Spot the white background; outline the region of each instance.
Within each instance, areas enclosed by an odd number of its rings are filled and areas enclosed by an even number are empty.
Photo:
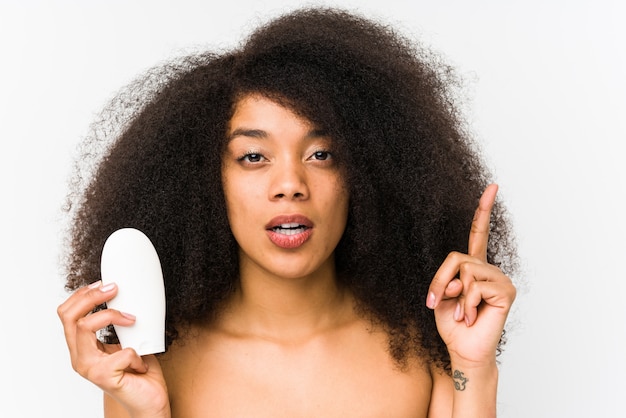
[[[467,81],[468,117],[514,218],[524,265],[523,285],[511,319],[510,339],[502,360],[499,401],[500,417],[623,417],[624,376],[626,372],[624,281],[625,232],[623,143],[626,138],[626,6],[616,1],[431,1],[354,1],[316,3],[342,5],[392,24],[443,53]],[[75,148],[97,112],[118,88],[152,65],[200,46],[212,49],[234,46],[259,22],[296,6],[297,2],[276,0],[211,2],[115,1],[0,1],[0,260],[2,340],[0,344],[0,415],[8,417],[102,417],[99,391],[72,371],[55,308],[66,298],[59,261],[63,224],[61,211]]]

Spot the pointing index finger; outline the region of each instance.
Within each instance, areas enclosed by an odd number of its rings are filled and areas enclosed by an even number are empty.
[[[475,212],[470,229],[468,247],[468,254],[487,262],[487,253],[490,224],[491,211],[493,207],[498,189],[497,184],[490,184],[483,193],[479,201],[478,207]]]

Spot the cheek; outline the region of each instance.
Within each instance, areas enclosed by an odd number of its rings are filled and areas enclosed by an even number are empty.
[[[341,227],[342,231],[345,226],[347,219],[349,208],[349,195],[347,187],[344,182],[339,179],[337,179],[334,183],[333,193],[329,197],[329,202],[327,202],[328,207],[332,209],[331,219],[333,219],[337,227]]]
[[[338,199],[336,205],[336,211],[335,216],[343,234],[347,221],[348,214],[349,210],[349,199],[347,194],[342,194]]]
[[[254,183],[249,180],[238,178],[228,178],[223,181],[223,187],[226,204],[227,213],[231,230],[236,234],[242,228],[250,222],[252,216],[254,216],[255,211],[250,211],[247,209],[256,207],[255,202],[258,202],[259,196],[259,188],[254,186]]]
[[[338,206],[344,207],[347,213],[347,208],[349,200],[349,192],[348,187],[344,180],[342,176],[335,179],[334,186],[335,186],[334,190],[335,196],[334,198],[337,203],[338,201]]]
[[[226,206],[227,214],[232,231],[233,227],[233,221],[237,219],[240,215],[236,212],[241,209],[241,204],[239,200],[240,197],[238,191],[238,187],[237,182],[233,180],[235,179],[223,177],[222,183]]]

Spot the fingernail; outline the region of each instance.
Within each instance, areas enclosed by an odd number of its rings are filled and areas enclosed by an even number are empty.
[[[120,312],[122,316],[126,318],[134,321],[135,319],[136,321],[136,316],[129,313],[121,312]]]
[[[101,287],[100,286],[100,291],[104,292],[108,292],[114,289],[115,285],[112,283],[110,283],[105,285]]]
[[[435,296],[434,292],[430,292],[427,299],[427,307],[431,309],[434,309],[436,300],[436,296]]]
[[[465,317],[465,322],[468,327],[471,326],[470,320],[468,316]]]
[[[454,316],[453,316],[455,321],[460,321],[462,318],[461,304],[457,302],[454,314]],[[466,316],[466,323],[468,318]]]
[[[88,285],[88,288],[92,289],[97,288],[101,286],[101,281],[99,280],[95,282]]]

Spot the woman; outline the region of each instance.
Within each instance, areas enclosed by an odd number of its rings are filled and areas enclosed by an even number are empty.
[[[242,48],[228,53],[192,56],[154,71],[117,98],[112,112],[131,112],[111,144],[84,188],[75,189],[67,288],[76,291],[59,308],[74,369],[105,391],[105,417],[285,416],[371,416],[418,417],[495,416],[497,377],[496,353],[516,288],[500,268],[512,273],[516,258],[502,206],[494,202],[497,190],[465,134],[450,93],[450,72],[436,58],[376,23],[337,10],[302,10],[282,17],[257,30]],[[116,229],[130,226],[143,230],[154,243],[162,261],[167,297],[167,353],[140,358],[132,349],[121,350],[111,332],[98,341],[95,333],[108,325],[133,325],[133,314],[102,308],[118,291],[97,281],[103,241]]]

